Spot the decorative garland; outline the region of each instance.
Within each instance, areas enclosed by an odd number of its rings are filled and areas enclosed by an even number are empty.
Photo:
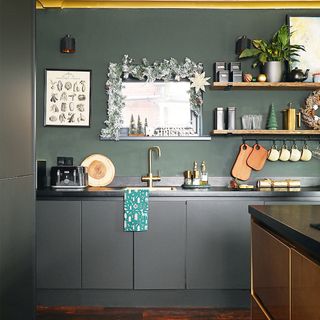
[[[301,109],[302,119],[305,125],[313,129],[318,130],[320,129],[320,117],[316,115],[316,111],[320,106],[320,90],[316,90],[318,91],[315,91],[306,99],[304,108]]]
[[[204,74],[201,74],[204,66],[200,63],[196,63],[186,57],[183,64],[179,64],[177,60],[173,58],[156,61],[152,64],[144,57],[141,65],[134,64],[134,60],[125,54],[122,60],[122,64],[112,63],[109,66],[108,79],[106,83],[107,105],[107,120],[104,121],[106,128],[101,129],[100,136],[100,140],[119,140],[119,132],[122,125],[122,110],[125,105],[124,101],[125,97],[121,94],[122,84],[122,79],[126,79],[132,77],[142,81],[153,82],[157,80],[170,81],[179,81],[183,79],[188,79],[193,81],[201,76],[200,83],[201,87],[197,84],[193,83],[190,92],[190,100],[191,110],[198,115],[201,107],[203,103],[202,94],[199,89],[203,90],[207,78],[204,78]]]

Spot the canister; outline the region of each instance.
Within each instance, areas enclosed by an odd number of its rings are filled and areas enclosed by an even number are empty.
[[[320,73],[314,73],[313,76],[313,82],[320,82]]]
[[[216,130],[224,130],[225,128],[225,123],[224,108],[222,107],[217,107],[215,110],[215,118],[214,116],[215,121],[214,126]]]
[[[217,81],[220,82],[228,82],[229,80],[229,72],[228,70],[224,70],[222,71],[218,71],[218,77]]]
[[[230,130],[235,130],[236,128],[235,129],[236,113],[236,107],[229,107],[227,108],[227,112],[228,118],[227,116],[228,122],[228,124],[227,129]]]
[[[242,82],[242,71],[233,71],[232,70],[231,75],[230,81],[233,82]]]
[[[213,71],[214,75],[214,79],[215,81],[219,81],[218,78],[218,73],[219,71],[223,71],[226,70],[226,62],[221,61],[219,62],[215,62],[214,64]]]

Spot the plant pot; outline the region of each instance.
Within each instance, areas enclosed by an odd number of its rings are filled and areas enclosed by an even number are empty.
[[[284,66],[283,62],[279,61],[269,61],[264,64],[264,73],[265,73],[267,78],[267,82],[281,82],[283,78]]]

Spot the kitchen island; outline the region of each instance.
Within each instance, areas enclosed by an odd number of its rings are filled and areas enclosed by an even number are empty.
[[[252,220],[251,295],[252,307],[252,319],[286,319],[291,320],[306,319],[310,320],[319,319],[320,315],[318,304],[320,297],[320,230],[311,227],[310,224],[320,224],[320,206],[314,205],[275,205],[273,206],[250,206],[249,210]]]

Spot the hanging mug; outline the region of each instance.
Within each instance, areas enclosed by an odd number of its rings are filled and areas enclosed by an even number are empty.
[[[303,161],[310,161],[312,157],[312,154],[311,149],[310,151],[306,142],[305,143],[303,147],[300,160]]]
[[[279,159],[281,161],[288,161],[290,158],[290,152],[287,148],[286,144],[284,143],[281,148]]]
[[[277,150],[277,148],[274,142],[272,146],[269,150],[268,153],[268,159],[269,161],[273,161],[274,162],[279,160],[280,154],[279,150]]]
[[[301,156],[301,152],[297,147],[297,146],[294,141],[294,143],[291,148],[290,156],[289,160],[295,162],[300,160]]]

